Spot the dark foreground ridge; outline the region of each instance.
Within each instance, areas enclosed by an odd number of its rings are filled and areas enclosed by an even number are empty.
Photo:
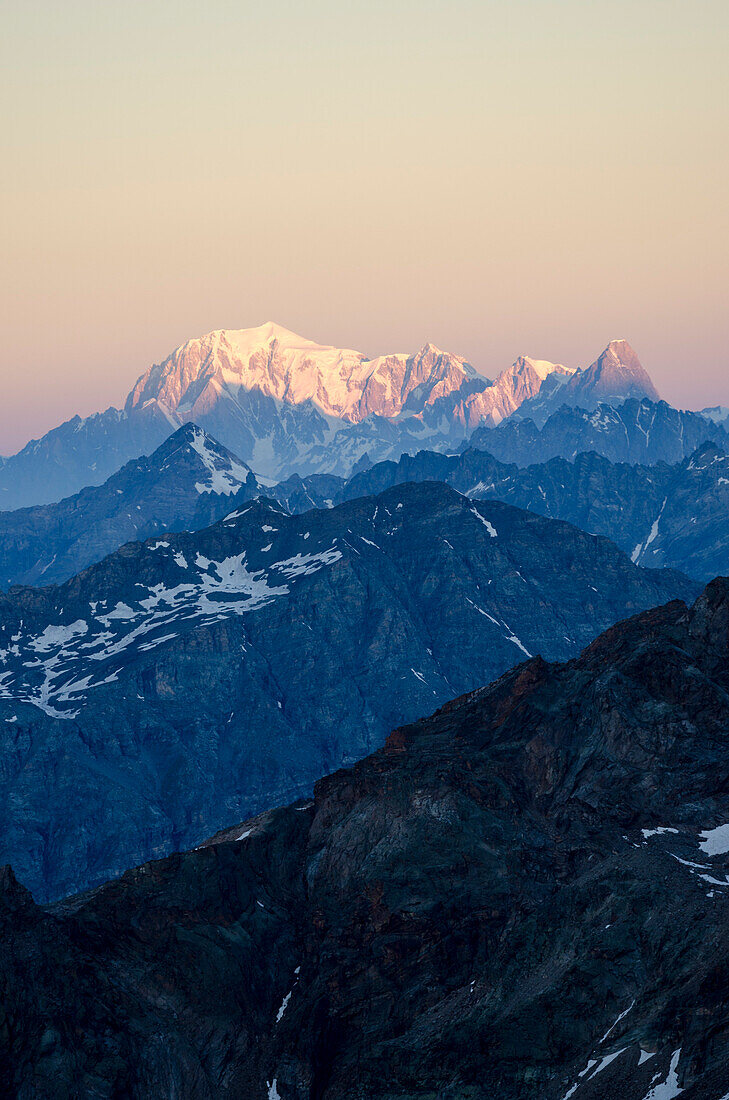
[[[0,886],[0,1092],[21,1097],[166,1097],[306,1100],[417,1098],[527,1100],[723,1100],[729,1081],[729,580],[712,582],[690,610],[679,600],[614,626],[568,665],[530,659],[491,685],[447,703],[430,718],[393,731],[382,751],[317,783],[314,801],[273,811],[225,831],[199,849],[141,867],[88,895],[40,909],[6,868]]]

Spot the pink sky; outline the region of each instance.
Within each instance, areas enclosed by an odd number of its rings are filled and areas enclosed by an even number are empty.
[[[205,5],[164,0],[121,6],[76,1],[59,9],[33,1],[9,14],[1,46],[0,85],[12,108],[2,179],[3,293],[1,299],[3,401],[0,410],[0,453],[8,454],[68,416],[120,403],[137,376],[183,341],[213,328],[254,326],[269,318],[314,339],[369,351],[414,350],[428,340],[469,358],[482,373],[495,375],[521,353],[586,366],[613,336],[629,338],[665,398],[685,408],[729,402],[729,285],[727,5],[709,0],[696,5],[663,0],[457,2],[334,4]]]

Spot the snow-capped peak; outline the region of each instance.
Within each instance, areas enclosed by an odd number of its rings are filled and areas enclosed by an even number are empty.
[[[164,472],[179,468],[181,462],[196,479],[195,488],[199,494],[211,494],[228,496],[236,494],[252,475],[251,468],[194,422],[186,422],[170,435],[154,453],[150,461],[156,465],[159,477]]]
[[[557,364],[550,361],[540,359],[536,359],[529,356],[522,356],[516,361],[515,365],[522,364],[531,368],[542,381],[555,372],[559,374],[570,374],[574,372],[572,368],[566,368],[561,364]]]
[[[461,357],[442,351],[429,343],[416,356],[399,353],[370,358],[355,350],[316,343],[272,322],[254,328],[216,330],[182,345],[163,362],[150,368],[139,380],[127,400],[127,408],[135,408],[152,400],[181,416],[195,420],[198,410],[208,412],[221,398],[239,400],[242,393],[254,391],[288,404],[299,405],[309,401],[324,415],[357,422],[374,413],[384,417],[397,417],[415,389],[421,409],[481,376]]]
[[[305,351],[311,353],[325,353],[344,349],[339,349],[310,340],[273,321],[268,321],[259,326],[243,329],[224,329],[211,332],[201,340],[218,337],[224,340],[240,354],[244,355],[264,346],[269,346],[276,342],[280,350],[293,351]],[[360,353],[346,349],[346,353],[356,356]]]

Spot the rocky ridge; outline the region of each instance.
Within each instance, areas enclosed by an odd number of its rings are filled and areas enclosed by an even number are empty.
[[[487,452],[470,449],[456,456],[427,451],[401,457],[400,461],[379,463],[345,480],[328,476],[294,477],[270,490],[289,510],[300,512],[379,492],[394,485],[410,481],[439,480],[476,499],[499,499],[545,516],[568,521],[590,533],[608,537],[639,564],[655,568],[675,568],[705,583],[716,576],[729,574],[729,457],[715,445],[707,442],[687,458],[671,466],[662,462],[649,466],[614,463],[594,452],[580,453],[571,462],[561,457],[524,467],[500,462]]]
[[[488,451],[500,460],[524,466],[558,457],[573,460],[578,454],[593,451],[613,462],[652,465],[662,461],[672,464],[687,458],[705,442],[711,442],[729,452],[729,434],[722,425],[698,414],[674,409],[665,402],[631,398],[618,405],[599,403],[593,411],[562,405],[548,417],[541,428],[531,419],[509,418],[494,428],[480,426],[460,449],[471,447]]]
[[[0,972],[4,990],[0,1048],[0,1080],[6,1093],[25,1098],[134,1095],[297,1100],[487,1100],[673,1100],[722,1100],[729,1089],[728,919],[729,891],[729,581],[715,580],[690,609],[678,600],[610,628],[577,659],[561,666],[530,659],[492,684],[448,703],[426,720],[395,730],[378,753],[317,783],[314,798],[229,827],[199,848],[138,869],[88,895],[40,908],[6,868],[0,882]]]
[[[572,656],[610,622],[674,596],[691,597],[697,588],[680,574],[640,569],[608,541],[498,502],[474,502],[442,484],[408,484],[331,508],[290,517],[270,501],[249,502],[202,532],[168,534],[125,546],[60,586],[12,589],[0,602],[0,855],[41,898],[57,896],[115,875],[137,862],[196,842],[222,824],[309,790],[317,777],[381,745],[388,730],[499,674],[530,653],[562,659]]]

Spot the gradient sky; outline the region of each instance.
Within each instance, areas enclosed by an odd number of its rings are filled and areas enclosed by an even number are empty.
[[[186,339],[220,327],[248,327],[272,319],[316,340],[378,353],[435,344],[466,356],[491,377],[522,353],[587,366],[613,336],[629,338],[664,396],[684,408],[729,401],[729,75],[729,6],[725,0],[423,0],[283,2],[66,1],[9,0],[3,7],[0,70],[5,139],[0,176],[2,390],[0,452],[7,454],[68,416],[120,403],[138,374]]]

